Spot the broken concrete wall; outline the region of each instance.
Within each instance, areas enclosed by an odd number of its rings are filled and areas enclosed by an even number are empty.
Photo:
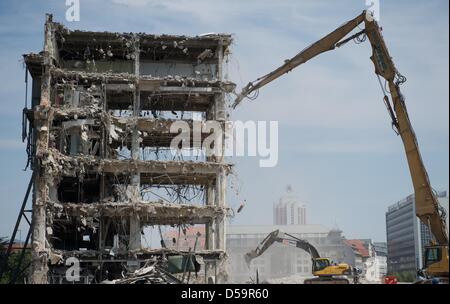
[[[142,228],[146,226],[172,225],[206,225],[206,256],[221,269],[213,268],[211,262],[205,264],[207,274],[214,277],[219,274],[224,278],[225,240],[225,218],[228,214],[225,195],[226,179],[232,168],[221,156],[187,160],[180,157],[169,160],[165,153],[172,139],[177,135],[168,132],[173,121],[183,119],[190,125],[194,124],[193,116],[216,120],[223,124],[226,118],[224,96],[234,90],[235,84],[222,80],[222,63],[232,41],[230,35],[182,36],[76,31],[71,31],[53,21],[49,14],[45,27],[45,43],[43,52],[23,56],[33,80],[33,108],[26,113],[32,127],[30,134],[33,170],[37,172],[34,184],[31,283],[63,282],[61,261],[70,256],[76,256],[84,261],[82,265],[85,282],[100,282],[107,274],[108,280],[120,276],[124,268],[128,271],[141,267],[154,255],[162,263],[167,255],[186,254],[182,252],[143,249],[140,242]],[[191,149],[195,140],[190,139]],[[206,132],[200,138],[208,136]]]

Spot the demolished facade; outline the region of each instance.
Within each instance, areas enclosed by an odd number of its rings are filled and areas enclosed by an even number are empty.
[[[25,112],[30,125],[24,137],[28,138],[28,156],[34,175],[32,230],[32,261],[30,274],[30,283],[60,283],[65,281],[66,261],[69,257],[76,257],[80,263],[82,280],[87,283],[121,279],[123,271],[131,273],[153,261],[163,260],[169,256],[195,254],[203,263],[206,282],[220,282],[226,280],[225,261],[226,257],[225,222],[228,211],[225,198],[227,177],[232,168],[221,155],[189,157],[173,153],[169,146],[178,133],[171,133],[170,128],[174,120],[182,120],[191,125],[196,121],[212,120],[224,125],[227,118],[225,103],[226,94],[234,90],[235,85],[222,77],[222,67],[233,38],[224,34],[211,34],[194,37],[129,33],[92,32],[68,29],[52,20],[52,15],[46,15],[44,49],[41,53],[24,55],[25,64],[33,79],[31,109]],[[144,227],[158,227],[168,225],[182,230],[191,225],[205,225],[205,248],[194,248],[187,253],[167,248],[145,249],[140,242]],[[195,139],[189,138],[193,150],[195,146]]]

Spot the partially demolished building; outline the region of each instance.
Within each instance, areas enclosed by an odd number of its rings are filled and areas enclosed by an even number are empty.
[[[65,283],[66,260],[71,257],[78,258],[82,281],[92,283],[123,278],[121,273],[132,272],[151,262],[158,263],[170,257],[194,254],[204,269],[204,281],[219,282],[226,279],[225,261],[225,219],[228,213],[225,197],[227,176],[232,168],[221,155],[209,157],[200,154],[195,157],[185,157],[181,154],[174,154],[169,145],[177,134],[169,131],[174,120],[182,120],[191,125],[196,121],[212,120],[224,125],[227,117],[225,97],[236,86],[222,77],[223,62],[229,52],[232,36],[222,34],[208,34],[194,37],[132,33],[93,32],[68,29],[52,20],[52,15],[46,15],[44,49],[41,53],[24,55],[25,64],[33,79],[32,92],[32,108],[26,112],[30,127],[27,134],[29,158],[34,174],[32,229],[32,246],[31,283]],[[144,227],[168,225],[181,231],[190,225],[206,225],[205,248],[193,248],[189,252],[167,249],[162,240],[160,248],[142,248],[141,237]],[[196,139],[188,138],[192,149]]]

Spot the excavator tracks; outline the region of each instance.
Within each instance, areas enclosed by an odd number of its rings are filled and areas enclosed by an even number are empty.
[[[306,279],[304,282],[304,284],[351,284],[349,279],[345,277],[314,277],[316,278]]]

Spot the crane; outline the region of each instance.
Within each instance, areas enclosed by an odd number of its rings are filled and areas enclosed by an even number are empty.
[[[244,258],[248,266],[250,266],[251,261],[261,255],[276,242],[287,244],[302,249],[310,254],[312,263],[312,274],[318,278],[305,279],[304,284],[325,284],[323,283],[332,284],[350,284],[349,280],[342,276],[353,275],[358,278],[358,272],[357,274],[349,264],[341,263],[336,265],[328,258],[324,258],[320,256],[318,251],[312,244],[305,240],[300,239],[290,234],[275,230],[266,236],[255,249],[245,254]]]
[[[364,42],[368,37],[372,50],[372,54],[370,58],[375,68],[375,73],[378,78],[384,94],[383,100],[391,120],[393,128],[402,140],[414,189],[416,215],[430,230],[434,237],[430,245],[425,250],[423,273],[430,278],[438,278],[448,283],[449,271],[448,249],[449,241],[446,228],[446,217],[445,210],[441,207],[432,187],[425,167],[420,152],[416,136],[409,118],[404,97],[399,88],[407,79],[397,71],[382,35],[380,27],[369,11],[363,11],[360,15],[344,24],[332,32],[303,50],[273,71],[261,77],[244,87],[233,103],[233,108],[237,107],[244,98],[255,99],[259,89],[322,53],[341,47],[350,41]],[[346,38],[350,33],[364,22],[365,28]],[[381,79],[385,81],[384,86]]]

